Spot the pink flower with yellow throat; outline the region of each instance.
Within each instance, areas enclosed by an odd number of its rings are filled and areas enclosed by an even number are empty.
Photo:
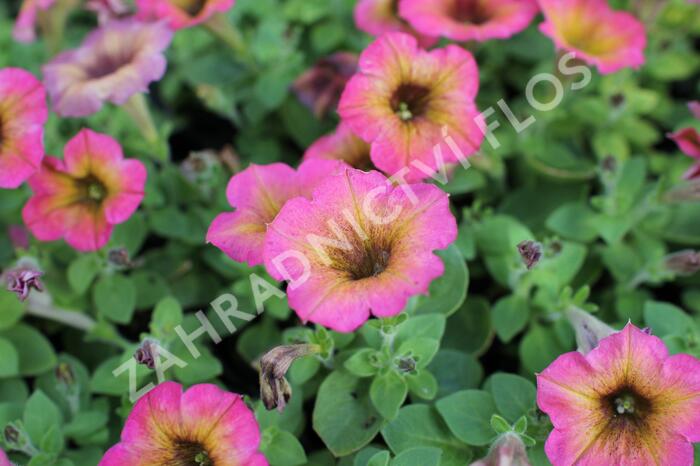
[[[44,125],[48,117],[45,92],[42,84],[29,72],[16,68],[0,69],[0,188],[17,188],[32,174],[39,168],[44,154],[43,136],[44,132]]]
[[[110,137],[85,129],[66,144],[63,160],[48,156],[44,160],[41,170],[28,181],[34,195],[23,208],[23,220],[35,237],[42,241],[51,241],[63,238],[70,246],[80,251],[96,251],[108,242],[114,226],[129,219],[142,201],[147,174],[145,166],[136,159],[124,159],[120,145]]]
[[[311,199],[300,197],[288,201],[268,228],[264,251],[266,269],[274,279],[290,281],[287,290],[289,304],[302,320],[316,323],[341,332],[351,332],[363,324],[370,316],[387,317],[399,314],[405,307],[410,297],[426,293],[431,282],[444,273],[444,264],[433,251],[445,248],[457,238],[456,220],[450,211],[448,196],[436,186],[423,183],[395,186],[383,175],[376,171],[366,172],[347,167],[341,172],[329,177],[315,189]]]
[[[478,122],[480,115],[474,102],[479,86],[478,69],[473,56],[465,50],[454,45],[428,52],[419,48],[415,38],[405,33],[388,33],[373,43],[362,53],[358,72],[349,82],[341,98],[339,112],[343,121],[356,134],[371,145],[371,158],[375,166],[393,176],[399,175],[409,181],[421,180],[443,168],[443,163],[457,162],[476,152],[485,138]],[[448,138],[451,144],[444,144]]]
[[[161,79],[165,72],[167,63],[163,53],[172,40],[172,33],[165,23],[145,23],[129,19],[109,22],[91,33],[79,48],[61,53],[43,67],[44,80],[55,111],[61,116],[74,117],[88,116],[100,110],[105,102],[110,102],[121,106],[136,94],[148,92],[148,87],[150,83]]]
[[[540,25],[541,31],[553,40],[557,48],[575,53],[575,57],[589,64],[596,66],[601,74],[613,73],[627,67],[638,68],[645,63],[644,51],[646,44],[646,37],[644,25],[630,13],[612,10],[606,0],[538,0],[546,21]]]
[[[260,442],[260,432],[256,419],[240,395],[227,392],[214,385],[206,384],[196,385],[183,392],[182,386],[173,382],[166,382],[159,385],[141,398],[135,405],[124,426],[120,442],[107,451],[98,466],[169,466],[182,465],[237,466],[267,466],[268,462],[258,450]]]
[[[174,30],[192,27],[205,22],[217,13],[223,13],[229,10],[234,6],[235,0],[136,0],[137,12],[137,17],[144,20],[166,20]]]
[[[341,123],[333,133],[321,137],[308,148],[304,155],[304,160],[318,159],[341,160],[355,168],[366,170],[373,167],[370,157],[370,146],[363,140],[354,134],[346,124]]]
[[[584,356],[578,352],[566,353],[557,359],[537,377],[538,388],[537,401],[540,408],[549,415],[554,427],[545,445],[545,452],[554,466],[584,465],[588,466],[633,465],[687,466],[693,465],[693,442],[700,442],[700,360],[686,354],[670,355],[662,340],[628,324],[623,330],[601,340],[598,346]]]
[[[359,0],[356,5],[354,12],[355,22],[359,29],[369,34],[377,37],[388,32],[402,32],[410,34],[416,37],[421,45],[427,48],[433,46],[438,42],[438,37],[434,30],[428,31],[422,34],[413,29],[404,19],[399,16],[399,5],[406,0]]]
[[[268,224],[272,222],[288,200],[300,196],[310,196],[314,188],[326,177],[340,169],[344,165],[341,161],[323,160],[310,160],[303,162],[297,171],[282,162],[264,166],[252,164],[246,169],[232,177],[227,188],[227,197],[231,206],[235,208],[235,212],[226,212],[217,216],[210,226],[207,236],[207,242],[211,243],[223,251],[234,260],[253,266],[263,263],[263,246]]]
[[[36,40],[36,24],[40,13],[49,10],[57,0],[24,0],[21,7],[13,29],[13,37],[17,42],[29,43]]]
[[[400,15],[417,30],[422,33],[438,31],[440,35],[449,39],[459,41],[477,41],[481,42],[492,39],[506,39],[524,30],[532,21],[539,11],[536,0],[401,0],[400,5]]]

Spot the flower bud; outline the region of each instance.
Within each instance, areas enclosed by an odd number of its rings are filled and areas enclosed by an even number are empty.
[[[55,370],[55,374],[57,381],[65,387],[69,388],[75,385],[76,380],[75,375],[72,368],[67,362],[62,362],[58,364]]]
[[[540,260],[542,257],[542,245],[536,241],[526,240],[517,245],[518,251],[522,258],[524,263],[528,270],[532,269]]]
[[[597,346],[600,340],[609,336],[617,331],[600,320],[596,318],[587,312],[577,308],[572,308],[566,311],[566,316],[570,322],[575,332],[579,352],[585,355]]]
[[[127,249],[123,247],[118,248],[110,249],[108,253],[108,261],[113,265],[120,268],[130,268],[134,265],[130,257],[129,253]]]
[[[311,344],[299,344],[295,345],[288,345],[276,347],[264,355],[260,360],[260,380],[261,398],[267,410],[276,409],[281,412],[283,411],[292,394],[292,388],[284,377],[294,361],[299,358],[309,355],[318,353],[322,350],[319,345]]]
[[[695,274],[700,268],[700,252],[689,250],[686,250],[671,254],[665,257],[664,262],[667,270],[677,275],[688,276]]]
[[[470,464],[473,466],[531,466],[526,452],[526,447],[518,435],[512,432],[509,432],[502,435],[495,441],[486,457]]]
[[[357,55],[345,52],[339,52],[322,59],[297,79],[293,85],[293,90],[304,105],[311,109],[318,118],[322,118],[330,109],[336,106],[348,80],[356,72],[358,59]]]
[[[44,288],[40,278],[44,273],[33,267],[28,265],[26,266],[22,266],[9,270],[3,275],[7,286],[7,290],[16,293],[20,301],[25,301],[27,298],[31,289],[34,289],[41,292]]]
[[[150,339],[145,339],[140,346],[134,354],[134,359],[140,364],[145,365],[149,369],[154,370],[156,366],[156,361],[158,354],[158,344]]]

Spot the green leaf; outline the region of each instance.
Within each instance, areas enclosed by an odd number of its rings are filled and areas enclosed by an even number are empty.
[[[437,378],[439,389],[437,397],[442,397],[455,392],[466,389],[478,388],[483,376],[483,370],[478,360],[472,355],[463,352],[447,349],[441,349],[428,367],[431,372]]]
[[[415,299],[414,313],[439,313],[447,315],[451,315],[456,311],[466,298],[469,279],[469,273],[464,258],[457,247],[453,245],[447,249],[435,252],[443,260],[445,267],[445,271],[443,275],[431,283],[428,296],[420,296]]]
[[[135,309],[136,299],[136,291],[133,282],[129,279],[121,275],[116,274],[114,275],[105,275],[98,280],[93,290],[93,298],[97,309],[100,314],[110,320],[117,323],[126,324],[130,322]]]
[[[502,417],[496,414],[492,415],[490,423],[493,430],[499,435],[511,431],[511,425]]]
[[[558,339],[554,331],[550,328],[539,325],[533,325],[521,341],[519,348],[519,353],[521,361],[527,372],[536,373],[541,371],[549,365],[559,355],[572,349],[573,348],[565,348]]]
[[[420,369],[426,367],[432,360],[439,348],[440,344],[439,340],[437,340],[430,338],[418,337],[420,338],[414,338],[404,341],[399,347],[396,353],[397,355],[408,356],[412,357],[416,362],[416,367]]]
[[[23,303],[19,301],[17,295],[4,289],[4,287],[0,289],[0,330],[3,330],[13,326],[21,319],[24,309]]]
[[[425,400],[431,400],[435,398],[438,392],[438,381],[432,373],[425,369],[420,371],[416,374],[409,374],[404,377],[408,385],[409,391],[414,395]]]
[[[381,451],[376,453],[367,461],[366,466],[388,466],[390,461],[390,453],[387,451]]]
[[[646,324],[650,326],[654,335],[661,337],[673,335],[684,337],[695,327],[695,323],[691,317],[681,309],[669,303],[654,301],[647,301],[644,307],[644,317]]]
[[[436,407],[450,429],[457,438],[470,445],[480,446],[489,444],[494,436],[490,424],[491,417],[498,411],[491,393],[478,390],[465,390],[453,394],[438,401]]]
[[[473,354],[479,354],[487,349],[493,336],[490,307],[489,303],[486,299],[476,296],[469,296],[465,301],[458,311],[451,317],[442,340],[442,344],[443,348],[448,348],[462,351]]]
[[[441,463],[442,451],[438,448],[420,447],[407,450],[399,454],[391,461],[390,466],[439,466]]]
[[[67,272],[68,281],[71,287],[79,296],[86,292],[101,269],[101,260],[97,254],[87,254],[78,256],[69,266]]]
[[[398,326],[398,330],[395,339],[395,344],[398,345],[410,338],[424,337],[440,341],[445,331],[446,319],[443,314],[426,314],[422,315],[412,316],[407,320]]]
[[[560,207],[550,215],[546,222],[546,226],[555,233],[564,238],[582,242],[591,242],[598,236],[597,219],[597,214],[591,209],[583,203],[575,202],[573,203],[565,204]]]
[[[13,344],[8,340],[4,338],[0,338],[0,378],[12,377],[19,374],[19,356]]]
[[[349,374],[338,371],[334,371],[324,380],[319,389],[313,413],[313,428],[333,454],[337,456],[349,455],[365,446],[375,437],[381,425],[379,413],[375,410],[371,403],[366,386],[361,380]]]
[[[286,431],[278,429],[277,427],[268,427],[262,434],[261,450],[270,464],[270,466],[296,466],[306,464],[307,458],[303,447],[294,435]]]
[[[501,299],[495,304],[492,310],[492,321],[494,329],[501,340],[506,344],[525,327],[529,320],[530,314],[530,309],[526,300],[520,296],[516,295],[512,295]]]
[[[370,377],[376,374],[378,370],[377,366],[373,364],[377,351],[370,348],[364,348],[352,354],[352,356],[345,361],[344,366],[351,373],[359,377]]]
[[[490,389],[499,412],[510,422],[515,422],[522,416],[526,415],[531,409],[535,407],[536,391],[535,386],[528,380],[517,375],[504,373],[498,373],[490,377]]]
[[[402,408],[396,418],[382,429],[382,436],[393,452],[398,455],[405,451],[418,447],[434,447],[440,449],[443,453],[441,466],[463,466],[469,463],[473,455],[471,449],[458,440],[449,430],[433,407],[423,404],[414,404]]]
[[[39,444],[49,430],[53,427],[60,427],[62,423],[62,416],[59,409],[41,390],[37,390],[32,395],[25,406],[23,417],[24,426],[28,435],[35,445]]]
[[[24,376],[33,376],[38,375],[52,368],[56,365],[57,359],[56,354],[50,342],[40,333],[32,327],[24,324],[19,324],[13,328],[0,332],[0,338],[9,341],[14,347],[19,357],[19,373]]]
[[[400,408],[403,404],[406,398],[408,389],[405,381],[394,371],[390,370],[375,377],[370,387],[370,398],[376,410],[381,414],[384,419],[391,420],[396,417]]]
[[[174,335],[175,328],[182,323],[183,317],[182,308],[178,300],[171,296],[169,296],[160,300],[153,311],[153,315],[150,326],[151,331],[155,337],[160,338]]]
[[[90,410],[88,411],[79,411],[64,427],[64,434],[75,439],[82,439],[106,426],[109,417],[105,411],[97,410]]]

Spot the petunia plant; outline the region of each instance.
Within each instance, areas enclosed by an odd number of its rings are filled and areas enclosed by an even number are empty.
[[[700,86],[700,3],[690,0],[9,0],[0,3],[0,466],[700,466]]]

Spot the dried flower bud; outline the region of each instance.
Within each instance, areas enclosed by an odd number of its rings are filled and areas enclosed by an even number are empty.
[[[566,316],[570,322],[575,332],[579,352],[585,355],[597,346],[602,339],[609,336],[617,331],[592,315],[587,312],[577,308],[572,308],[566,311]]]
[[[516,433],[510,432],[502,435],[495,441],[486,457],[470,464],[472,466],[531,466],[527,454],[525,445]]]
[[[292,394],[291,387],[285,378],[287,372],[295,360],[302,357],[320,352],[320,346],[312,344],[296,344],[276,347],[264,355],[260,361],[260,378],[261,398],[267,410],[271,410],[276,408],[281,412],[283,411]]]
[[[318,118],[322,117],[332,108],[336,106],[348,80],[356,72],[358,59],[357,55],[345,52],[339,52],[322,59],[297,79],[293,85],[293,90],[304,105],[311,109]]]
[[[397,364],[397,368],[403,373],[411,373],[415,372],[416,368],[416,360],[412,357],[403,357],[398,359]]]
[[[25,301],[27,298],[32,288],[40,292],[44,290],[40,277],[43,276],[43,272],[31,266],[21,266],[19,267],[8,271],[3,275],[7,285],[7,290],[16,293],[20,301]]]
[[[151,340],[147,339],[142,342],[140,347],[138,348],[134,354],[134,359],[140,364],[145,365],[148,369],[154,370],[156,366],[156,362],[158,355],[158,344]]]
[[[526,240],[518,244],[518,250],[528,270],[532,269],[540,260],[542,257],[542,245],[536,241]]]
[[[57,381],[66,387],[70,387],[74,386],[76,381],[74,372],[70,364],[62,362],[58,364],[55,370],[55,374]]]
[[[672,272],[675,274],[685,276],[693,275],[700,270],[700,252],[689,250],[685,250],[666,256],[664,262],[667,270]]]
[[[108,255],[108,261],[113,265],[120,268],[130,268],[134,265],[130,257],[129,253],[127,249],[123,247],[120,247],[109,250]]]
[[[5,441],[8,445],[12,447],[17,446],[21,436],[19,431],[15,427],[13,424],[8,424],[5,428],[3,432]]]

